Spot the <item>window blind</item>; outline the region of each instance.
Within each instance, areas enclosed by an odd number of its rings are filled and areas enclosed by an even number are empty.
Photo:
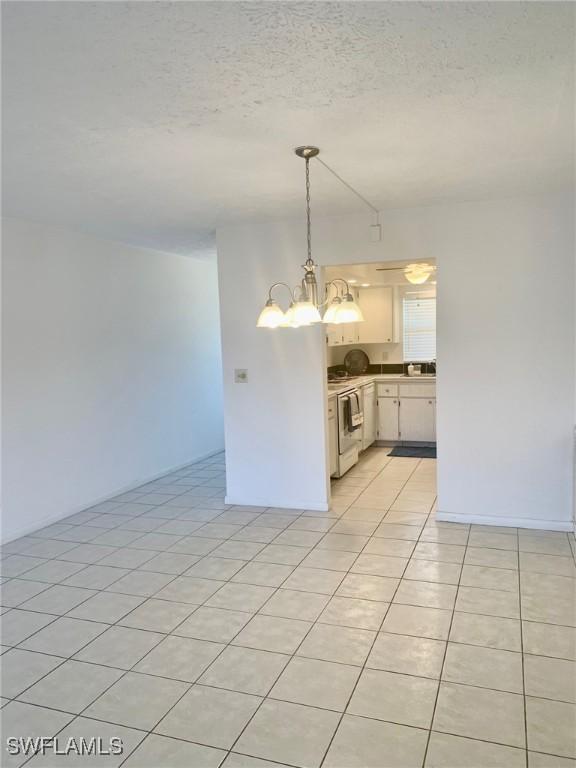
[[[403,355],[405,361],[428,361],[436,359],[436,298],[404,297],[403,302]]]

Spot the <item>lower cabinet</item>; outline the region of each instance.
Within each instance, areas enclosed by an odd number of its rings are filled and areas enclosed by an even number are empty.
[[[401,398],[383,397],[378,397],[378,439],[384,441],[421,442],[436,442],[435,408],[436,402],[434,398],[405,397]]]
[[[385,441],[397,441],[399,438],[399,398],[378,397],[378,404],[377,408],[378,414],[378,439]]]
[[[368,448],[376,439],[376,433],[377,429],[376,420],[376,396],[375,387],[372,383],[362,388],[363,413],[364,417],[362,443],[362,450]]]
[[[436,438],[435,431],[435,400],[427,398],[408,398],[400,398],[399,417],[399,439],[403,441],[426,442],[434,442]]]

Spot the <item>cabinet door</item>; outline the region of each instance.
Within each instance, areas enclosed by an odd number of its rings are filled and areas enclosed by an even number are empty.
[[[338,444],[337,423],[336,418],[329,418],[328,422],[329,426],[329,447],[330,469],[330,476],[334,475],[337,471],[338,467]]]
[[[329,324],[327,328],[327,342],[329,347],[336,346],[344,344],[343,325]]]
[[[399,426],[400,438],[402,441],[427,442],[434,442],[435,438],[435,433],[434,422],[435,418],[434,409],[434,400],[426,398],[401,398],[399,412]]]
[[[359,343],[359,329],[362,323],[347,323],[342,326],[344,337],[344,344],[350,345]],[[355,301],[360,305],[359,290],[357,289],[351,289]]]
[[[398,331],[395,313],[395,293],[392,286],[366,288],[361,291],[361,305],[364,321],[358,324],[359,343],[396,343],[398,339]]]
[[[358,329],[357,331],[358,324],[354,323],[347,323],[340,326],[343,332],[344,337],[344,341],[343,343],[348,345],[358,343]]]
[[[399,400],[395,398],[378,398],[378,436],[379,440],[394,441],[398,440],[399,424],[398,406]]]
[[[363,440],[362,449],[364,450],[372,444],[376,438],[376,409],[375,388],[373,386],[363,388],[363,413],[364,417],[363,432]]]

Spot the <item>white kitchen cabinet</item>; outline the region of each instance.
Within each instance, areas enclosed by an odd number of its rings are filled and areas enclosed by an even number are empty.
[[[362,451],[368,448],[376,440],[376,394],[374,384],[370,384],[362,387],[363,413],[364,418],[363,425]]]
[[[327,327],[327,343],[329,347],[344,345],[344,334],[343,330],[345,326],[340,324],[341,325],[333,324],[329,324]]]
[[[398,398],[382,397],[377,397],[378,431],[378,439],[382,441],[398,441],[399,437],[399,402]]]
[[[333,399],[329,404],[328,411],[329,450],[330,476],[334,475],[338,470],[338,436],[335,399]]]
[[[342,328],[344,336],[344,344],[349,345],[357,344],[359,341],[359,331],[358,329],[361,323],[349,323],[339,326]]]
[[[358,324],[358,343],[399,343],[399,301],[397,300],[396,289],[391,286],[382,286],[380,287],[368,288],[360,290],[360,297],[359,301],[364,318],[364,321]]]
[[[400,440],[410,442],[435,442],[435,399],[426,397],[403,397],[400,399],[399,416],[399,434]]]
[[[326,334],[328,346],[354,345],[359,343],[359,335],[358,326],[362,324],[352,323],[346,323],[344,324],[332,324],[328,325]]]
[[[331,324],[327,326],[326,336],[328,346],[352,345],[359,343],[359,327],[363,323],[346,323],[344,324]],[[351,289],[353,295],[356,302],[360,302],[358,289]]]

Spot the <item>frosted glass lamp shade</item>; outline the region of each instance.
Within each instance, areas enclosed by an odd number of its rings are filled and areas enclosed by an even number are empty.
[[[364,321],[364,318],[360,308],[350,293],[347,294],[337,310],[336,315],[336,323],[347,323],[360,322]]]
[[[299,301],[294,304],[294,311],[296,320],[300,326],[321,322],[322,319],[317,307],[311,301]]]
[[[272,300],[268,300],[265,306],[262,310],[258,318],[257,323],[257,328],[265,328],[274,329],[279,327],[283,324],[285,317],[284,313],[280,307]]]
[[[335,297],[327,309],[324,315],[323,319],[323,323],[330,324],[336,324],[339,322],[337,318],[337,314],[339,309],[341,305],[341,301],[339,297]]]
[[[301,326],[301,324],[298,320],[296,316],[295,308],[295,304],[291,303],[289,308],[286,312],[281,327],[286,327],[297,328]]]

